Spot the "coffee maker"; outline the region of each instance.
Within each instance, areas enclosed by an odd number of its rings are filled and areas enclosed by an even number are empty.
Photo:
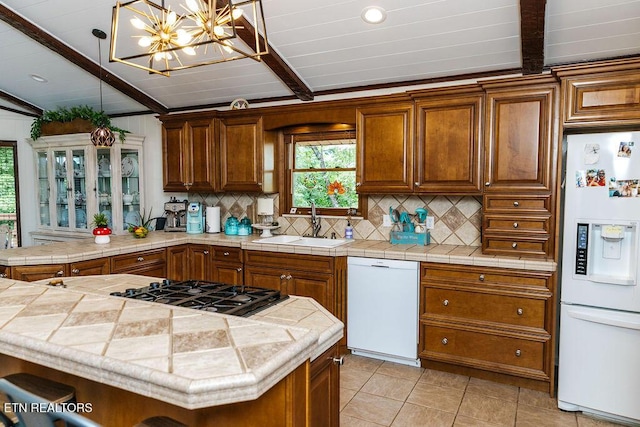
[[[180,201],[172,197],[169,202],[165,202],[164,207],[167,219],[165,224],[164,231],[170,232],[177,231],[187,231],[187,224],[186,217],[188,202],[187,200]]]
[[[187,213],[186,232],[192,234],[198,234],[204,232],[204,215],[201,203],[199,202],[190,202],[187,209]]]

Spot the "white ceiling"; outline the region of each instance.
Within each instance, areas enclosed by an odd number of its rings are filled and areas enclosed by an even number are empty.
[[[422,81],[449,76],[522,68],[519,0],[262,0],[269,43],[314,94],[325,93],[369,85]],[[116,0],[5,0],[0,3],[98,64],[98,40],[90,33],[93,28],[103,29],[109,37],[102,42],[102,65],[105,70],[131,85],[169,110],[229,103],[236,98],[255,100],[294,96],[289,87],[266,65],[248,59],[173,72],[170,77],[156,75],[122,64],[108,62],[112,10]],[[640,54],[640,0],[546,0],[544,65],[551,65]],[[0,20],[0,91],[45,110],[63,106],[86,105],[99,108],[99,79],[6,23]],[[148,107],[113,88],[103,84],[104,109],[109,115],[147,111]],[[365,24],[360,17],[362,9],[369,5],[379,5],[387,10],[387,19],[380,25]],[[0,107],[28,112],[25,107],[0,96]],[[48,83],[36,83],[29,74],[37,74],[47,79]],[[166,0],[167,5],[175,4],[178,0]]]

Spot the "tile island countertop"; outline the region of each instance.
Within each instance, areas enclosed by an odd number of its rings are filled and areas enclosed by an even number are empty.
[[[63,278],[66,288],[47,286],[49,280],[28,283],[9,279],[0,279],[0,353],[147,396],[189,409],[195,409],[256,399],[307,360],[316,358],[343,337],[343,324],[312,299],[293,296],[248,318],[225,315],[112,296],[110,292],[149,285],[153,278],[133,275],[106,275]]]
[[[253,243],[261,238],[257,235],[245,236],[228,236],[223,233],[209,234],[189,234],[182,232],[166,232],[158,231],[149,233],[147,238],[137,239],[129,235],[111,236],[111,242],[107,244],[95,244],[91,238],[68,242],[54,243],[47,245],[0,250],[0,265],[8,266],[68,263],[185,244],[202,244],[238,247],[243,249],[328,256],[353,256],[426,262],[430,262],[545,271],[555,271],[557,266],[553,260],[541,258],[503,257],[483,254],[480,247],[472,246],[445,245],[431,244],[427,246],[398,244],[392,244],[387,241],[363,240],[356,240],[334,248],[329,248]]]

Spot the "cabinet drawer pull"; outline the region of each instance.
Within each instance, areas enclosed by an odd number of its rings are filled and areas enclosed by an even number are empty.
[[[490,182],[485,182],[485,184],[484,185],[488,187],[489,185],[490,187]]]
[[[523,310],[522,308],[518,308],[517,311],[517,315],[521,316],[522,314],[523,316]]]
[[[60,277],[64,276],[64,272],[65,271],[62,270],[58,271],[55,275],[55,276]]]
[[[519,224],[516,222],[513,223],[513,228],[518,228]]]
[[[237,273],[238,272],[241,272],[243,269],[239,267],[240,268],[236,268]]]
[[[344,356],[339,356],[341,357],[333,357],[332,359],[333,363],[334,363],[341,366],[344,364]]]
[[[292,274],[291,276],[290,274],[286,276],[287,281],[288,280],[291,280],[292,278]]]
[[[208,255],[209,253],[209,251],[208,250],[204,250],[203,253],[204,255]]]
[[[80,270],[76,268],[74,268],[73,270],[72,268],[72,273],[75,274],[79,274],[80,272]]]
[[[414,186],[417,187],[421,186],[420,185],[420,183],[418,182],[414,182]]]
[[[514,207],[518,207],[519,206],[519,202],[518,201],[514,201],[513,204]]]
[[[281,280],[284,280],[286,277],[285,273],[284,275],[283,273],[280,277]]]
[[[443,301],[443,305],[445,306],[448,306],[449,305],[449,301],[450,300],[446,299]]]
[[[360,181],[359,183],[358,181],[356,184],[356,187],[360,187],[361,185]]]
[[[513,249],[517,248],[518,244],[515,242],[513,242],[511,246],[513,247],[511,248],[515,248]]]
[[[479,281],[484,281],[485,279],[485,278],[484,274],[480,274],[479,279]]]
[[[445,336],[441,341],[443,345],[447,345],[448,344],[448,340]]]
[[[143,262],[144,260],[144,258],[140,256],[140,257],[137,258],[138,263],[139,262]]]
[[[6,278],[9,276],[5,273],[0,273],[0,278]]]
[[[515,352],[515,356],[518,357],[522,356],[521,355],[521,350],[519,349],[518,348]]]
[[[229,252],[225,252],[224,251],[223,256],[228,256],[231,254]]]

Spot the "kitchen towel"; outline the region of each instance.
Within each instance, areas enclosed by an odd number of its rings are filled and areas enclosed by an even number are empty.
[[[216,206],[206,207],[205,216],[206,225],[206,229],[205,229],[207,233],[219,233],[221,228],[220,215],[220,207]]]

